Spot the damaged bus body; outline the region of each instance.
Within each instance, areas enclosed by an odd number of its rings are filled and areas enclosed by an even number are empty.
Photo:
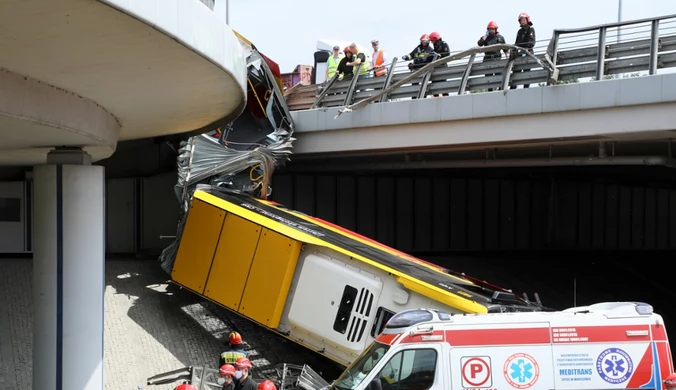
[[[172,281],[260,325],[343,365],[347,366],[370,345],[395,313],[412,308],[427,307],[453,313],[533,312],[545,309],[539,304],[519,297],[509,291],[423,261],[325,221],[291,210],[267,200],[270,194],[269,180],[276,166],[289,159],[293,137],[293,125],[277,78],[268,61],[251,44],[248,66],[249,76],[248,110],[229,126],[212,133],[193,137],[182,144],[178,161],[179,177],[175,192],[183,207],[176,240],[161,254],[161,265],[171,276]]]

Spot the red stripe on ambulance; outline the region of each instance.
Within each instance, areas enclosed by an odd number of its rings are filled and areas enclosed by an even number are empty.
[[[649,329],[648,325],[626,325],[618,326],[556,327],[548,328],[542,327],[536,328],[456,329],[441,331],[433,331],[434,338],[406,335],[399,340],[389,337],[383,342],[392,344],[397,343],[413,343],[429,341],[444,341],[438,336],[445,335],[445,341],[455,346],[482,346],[515,345],[587,343],[642,342],[650,341]]]
[[[401,334],[383,334],[381,333],[376,339],[376,341],[386,344],[392,344],[392,342]]]
[[[536,344],[550,344],[550,335],[549,328],[516,328],[506,329],[485,329],[463,330],[446,330],[446,340],[453,346],[468,346],[481,345],[485,346],[492,345],[512,345],[517,344],[521,345]]]
[[[617,342],[650,341],[649,327],[646,325],[623,325],[619,326],[600,326],[568,327],[552,327],[552,342],[555,344],[580,343],[613,342]]]
[[[667,341],[666,330],[664,325],[651,325],[652,335],[653,340],[656,341]]]

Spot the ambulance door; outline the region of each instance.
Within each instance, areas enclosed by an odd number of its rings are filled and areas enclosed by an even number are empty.
[[[402,345],[397,349],[390,351],[388,359],[384,359],[375,369],[376,373],[370,376],[369,384],[364,388],[370,390],[436,390],[449,389],[443,384],[448,382],[444,372],[447,363],[443,357],[441,345],[436,343],[428,344],[414,344]]]
[[[449,326],[446,331],[446,339],[450,346],[451,389],[554,389],[551,341],[549,323],[538,323],[498,324],[473,324],[470,329],[461,329],[457,326]]]

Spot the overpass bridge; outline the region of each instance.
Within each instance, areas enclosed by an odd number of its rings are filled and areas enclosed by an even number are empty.
[[[342,170],[355,168],[382,169],[554,165],[618,165],[651,164],[675,166],[671,158],[671,139],[676,129],[676,74],[666,72],[676,66],[676,15],[564,30],[555,30],[551,39],[536,44],[534,56],[488,62],[480,62],[481,48],[474,48],[437,61],[441,66],[431,65],[412,73],[395,59],[389,66],[388,76],[347,81],[332,80],[323,85],[297,86],[287,91],[286,95],[295,125],[294,161],[302,164],[290,166],[291,170]],[[302,166],[303,160],[327,160],[321,166],[316,164]],[[650,144],[651,155],[645,155],[645,147],[633,147],[639,142]],[[502,155],[514,157],[507,161],[496,156],[498,148]],[[366,156],[381,155],[377,164]],[[616,154],[616,146],[621,144],[624,155]],[[528,84],[530,88],[510,89]],[[451,96],[432,98],[442,93]],[[370,162],[357,164],[361,158]],[[631,148],[643,150],[634,154]],[[487,89],[503,89],[491,93]]]
[[[132,2],[121,0],[43,0],[31,1],[8,0],[0,3],[0,166],[34,166],[32,177],[33,185],[20,183],[0,199],[0,225],[4,228],[24,221],[33,251],[33,389],[67,389],[100,390],[104,387],[104,322],[105,184],[104,166],[91,164],[113,155],[119,141],[149,138],[213,129],[238,117],[247,103],[247,66],[244,48],[235,34],[212,10],[213,0],[151,0]]]

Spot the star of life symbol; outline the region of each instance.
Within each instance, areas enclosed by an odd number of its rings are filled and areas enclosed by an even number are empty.
[[[525,389],[534,385],[537,381],[539,377],[539,367],[535,359],[530,355],[522,353],[518,353],[511,356],[506,360],[503,370],[505,378],[512,387],[519,389]]]
[[[597,359],[596,366],[597,372],[604,381],[613,384],[619,384],[628,380],[633,372],[633,363],[630,356],[624,350],[617,348],[608,348],[602,352]]]

